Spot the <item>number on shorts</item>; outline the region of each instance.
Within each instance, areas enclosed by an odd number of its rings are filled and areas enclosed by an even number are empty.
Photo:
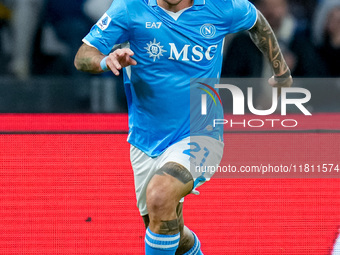
[[[184,150],[183,153],[189,156],[193,159],[196,159],[196,156],[191,153],[196,153],[201,151],[201,148],[198,143],[192,142],[194,143],[188,143],[188,144],[190,147],[190,149]],[[205,153],[204,154],[202,159],[199,165],[202,166],[206,161],[206,159],[210,153],[210,152],[205,146],[203,149]]]
[[[188,144],[190,147],[190,149],[184,150],[183,153],[195,159],[196,159],[196,155],[195,157],[191,152],[199,152],[201,149],[202,148],[198,145],[200,144],[198,144],[194,142],[195,143],[188,143]],[[192,145],[195,148],[191,148]]]

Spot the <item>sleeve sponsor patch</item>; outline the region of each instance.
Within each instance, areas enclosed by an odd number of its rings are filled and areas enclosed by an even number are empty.
[[[107,14],[106,12],[98,21],[97,24],[98,27],[103,31],[108,28],[109,25],[111,21],[111,19]]]

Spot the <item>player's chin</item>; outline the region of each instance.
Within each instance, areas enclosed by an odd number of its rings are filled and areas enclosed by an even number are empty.
[[[183,1],[184,0],[164,0],[164,2],[165,2],[169,5],[176,5]]]

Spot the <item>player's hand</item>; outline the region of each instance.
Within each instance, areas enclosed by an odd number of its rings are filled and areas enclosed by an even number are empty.
[[[106,64],[109,69],[117,76],[118,76],[120,72],[118,71],[125,67],[132,65],[136,65],[138,63],[132,58],[131,58],[134,54],[133,50],[126,48],[122,48],[124,49],[118,49],[111,53],[106,60]]]
[[[273,75],[268,81],[268,83],[273,87],[277,87],[278,89],[278,97],[280,97],[281,93],[281,88],[286,87],[291,87],[293,83],[293,79],[291,75],[289,77],[282,80],[280,79],[275,79],[275,78]]]

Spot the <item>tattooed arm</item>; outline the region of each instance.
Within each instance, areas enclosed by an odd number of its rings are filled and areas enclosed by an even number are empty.
[[[252,40],[255,44],[266,57],[271,65],[274,75],[269,80],[270,85],[276,87],[290,87],[292,84],[292,79],[290,70],[283,56],[276,38],[274,32],[265,18],[262,13],[258,11],[258,18],[256,23],[254,27],[249,30],[250,36]]]
[[[101,67],[100,63],[106,56],[102,54],[99,50],[94,47],[90,46],[84,43],[79,49],[74,60],[74,64],[77,69],[81,71],[93,73],[100,73],[104,72]],[[106,65],[115,75],[119,75],[119,71],[124,67],[131,65],[135,65],[138,63],[130,57],[134,55],[134,54],[131,50],[127,48],[118,49],[108,55],[104,61],[106,61]]]
[[[102,67],[101,69],[100,64],[101,60],[105,57],[105,55],[98,51],[96,48],[83,44],[79,49],[75,57],[74,64],[77,69],[78,70],[86,72],[95,73],[99,73],[103,72]]]

